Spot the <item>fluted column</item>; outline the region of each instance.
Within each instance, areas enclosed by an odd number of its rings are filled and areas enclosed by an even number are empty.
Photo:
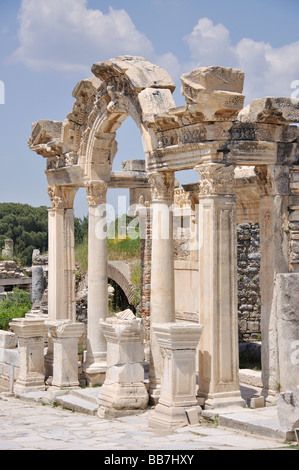
[[[86,184],[87,196],[87,201],[89,208],[88,251],[88,309],[87,332],[87,350],[86,361],[83,368],[87,380],[90,385],[99,385],[104,383],[107,366],[106,356],[107,352],[107,344],[100,325],[100,320],[105,320],[108,316],[108,286],[107,263],[106,213],[106,202],[107,182],[99,180],[94,182],[90,182]]]
[[[174,264],[173,241],[173,217],[172,208],[174,193],[174,172],[157,172],[149,175],[149,181],[151,185],[152,195],[151,209],[152,225],[152,250],[151,273],[151,325],[154,323],[166,323],[173,322],[175,317],[174,292]],[[157,403],[160,395],[161,380],[162,374],[162,359],[152,326],[150,332],[151,349],[149,378],[150,382],[150,398],[153,403]]]
[[[240,394],[238,378],[238,329],[237,306],[237,270],[236,211],[236,201],[234,183],[234,166],[221,163],[211,163],[199,165],[195,169],[200,172],[199,191],[199,280],[199,307],[200,323],[204,326],[200,344],[199,373],[199,396],[204,397],[206,407],[226,406],[236,404],[244,405]]]

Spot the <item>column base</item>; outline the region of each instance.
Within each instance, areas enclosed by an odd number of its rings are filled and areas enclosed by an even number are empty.
[[[103,385],[104,381],[105,381],[107,368],[107,364],[108,363],[104,362],[99,363],[95,362],[96,363],[88,364],[83,364],[83,374],[86,379],[87,383],[88,386],[92,386]]]
[[[21,395],[25,393],[30,392],[45,391],[45,380],[44,376],[42,376],[38,375],[38,376],[27,377],[26,379],[18,378],[14,386],[14,394],[17,395]]]
[[[211,394],[204,394],[199,391],[197,396],[204,399],[204,409],[212,409],[230,407],[245,407],[246,403],[241,396],[240,391],[230,392],[223,392]]]
[[[149,380],[149,403],[154,406],[156,406],[158,403],[160,398],[161,392],[161,380],[157,380],[153,381],[150,377]]]
[[[167,406],[163,404],[159,403],[156,407],[154,413],[149,419],[149,426],[152,428],[162,428],[171,429],[185,426],[190,424],[189,422],[186,411],[194,413],[198,415],[198,423],[202,411],[201,407],[196,405],[191,407],[181,407]]]
[[[100,392],[98,398],[98,402],[100,407],[111,408],[118,410],[124,409],[128,410],[141,409],[145,409],[148,404],[148,394],[145,386],[143,382],[135,382],[133,383],[112,383],[108,384],[106,383],[101,387]]]

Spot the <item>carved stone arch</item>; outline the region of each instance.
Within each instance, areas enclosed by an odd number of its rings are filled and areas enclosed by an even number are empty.
[[[76,99],[73,110],[68,116],[68,121],[65,126],[69,126],[74,134],[73,139],[78,158],[78,164],[84,169],[85,179],[90,180],[96,179],[100,176],[108,178],[112,167],[113,159],[117,151],[116,132],[124,120],[129,116],[134,120],[140,132],[145,154],[153,149],[156,145],[155,135],[150,125],[154,120],[154,116],[163,112],[174,106],[172,95],[175,86],[171,78],[166,71],[140,57],[124,56],[104,62],[96,63],[92,66],[93,77],[82,81],[75,87],[73,95]]]

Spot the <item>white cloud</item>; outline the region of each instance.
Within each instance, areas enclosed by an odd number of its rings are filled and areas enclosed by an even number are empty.
[[[244,92],[247,96],[247,102],[256,97],[273,95],[278,96],[290,96],[292,92],[291,84],[295,80],[299,80],[299,41],[276,49],[268,43],[255,41],[249,38],[243,38],[236,44],[232,44],[229,30],[221,23],[215,24],[208,18],[201,18],[190,33],[183,38],[189,48],[190,54],[183,63],[179,61],[175,51],[162,54],[155,50],[150,40],[137,28],[125,9],[117,10],[110,7],[106,14],[99,10],[92,10],[87,7],[87,0],[22,0],[19,16],[19,47],[14,54],[14,58],[36,71],[79,74],[83,77],[90,75],[90,68],[94,62],[125,54],[140,55],[166,69],[175,81],[179,82],[180,75],[199,66],[216,65],[235,67],[245,71],[245,83]]]
[[[231,62],[236,58],[231,46],[229,31],[221,24],[214,26],[211,20],[207,18],[201,18],[193,29],[193,31],[188,35],[183,38],[187,43],[189,47],[191,56],[200,66],[219,65],[225,65],[228,61]]]
[[[294,43],[277,48],[272,47],[269,43],[255,41],[249,38],[244,38],[234,45],[231,43],[230,34],[227,28],[221,24],[214,25],[210,19],[206,18],[202,18],[198,22],[191,33],[183,38],[189,47],[191,57],[195,61],[193,67],[213,65],[218,65],[239,68],[245,72],[245,81],[244,92],[247,97],[247,101],[251,101],[254,97],[273,96],[290,96],[292,92],[291,85],[293,80],[299,79],[299,41]]]
[[[110,7],[109,12],[105,14],[99,10],[87,9],[87,0],[22,0],[19,16],[20,27],[19,32],[20,45],[13,55],[15,59],[22,62],[27,66],[37,71],[51,71],[89,73],[92,62],[104,60],[114,56],[126,54],[151,56],[153,52],[152,44],[144,34],[138,31],[130,17],[125,10],[116,10]]]

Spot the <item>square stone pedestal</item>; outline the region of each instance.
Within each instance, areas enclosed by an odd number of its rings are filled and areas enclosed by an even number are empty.
[[[13,319],[10,325],[11,328],[18,338],[18,343],[20,358],[20,368],[18,378],[14,386],[14,392],[17,396],[27,392],[40,391],[44,391],[45,389],[44,347],[45,339],[48,331],[43,320],[35,319],[19,318],[21,319]]]
[[[144,329],[142,320],[137,318],[131,319],[108,318],[101,322],[102,330],[107,341],[107,370],[105,382],[101,388],[98,399],[99,407],[98,416],[102,418],[120,411],[127,410],[145,409],[148,403],[148,394],[144,382],[144,371],[143,367],[144,353],[143,338],[144,340]]]
[[[161,427],[172,428],[183,426],[189,424],[188,414],[198,413],[198,421],[201,410],[196,398],[196,351],[203,328],[201,324],[181,323],[166,323],[164,324],[154,324],[153,327],[156,337],[158,346],[160,347],[163,360],[163,370],[161,386],[161,393],[159,401],[152,416],[149,421],[150,427]]]
[[[49,328],[50,336],[53,342],[53,375],[52,386],[59,387],[66,387],[70,388],[79,386],[78,373],[78,341],[84,331],[84,324],[80,323],[74,323],[69,320],[61,320],[59,321],[51,321],[45,322]]]

